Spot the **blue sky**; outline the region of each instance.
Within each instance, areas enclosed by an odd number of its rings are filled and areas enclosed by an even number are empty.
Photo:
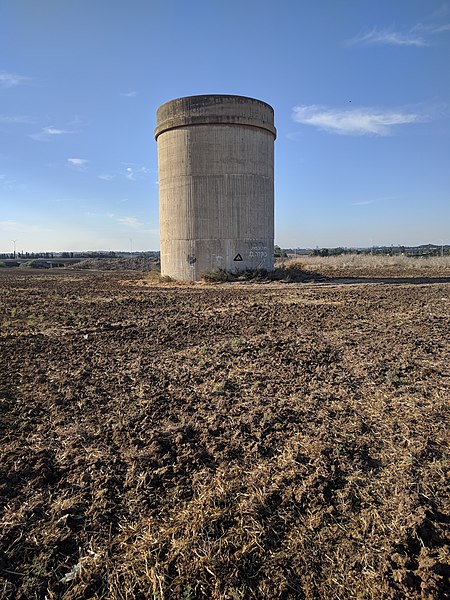
[[[194,94],[229,93],[259,98],[274,106],[277,130],[275,175],[276,243],[284,247],[356,246],[450,242],[450,2],[427,0],[300,0],[296,1],[230,0],[0,0],[0,252],[12,251],[14,239],[18,250],[158,250],[157,157],[153,133],[157,106],[171,99]]]

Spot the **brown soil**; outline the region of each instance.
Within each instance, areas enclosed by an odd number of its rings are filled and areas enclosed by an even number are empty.
[[[292,599],[449,599],[450,548],[449,421],[450,358],[449,347],[449,283],[348,285],[295,283],[196,285],[156,284],[135,273],[55,271],[35,272],[20,270],[0,270],[1,313],[0,426],[0,595],[6,598],[123,599],[269,598]]]
[[[82,269],[116,271],[133,270],[145,272],[159,269],[159,261],[144,257],[132,257],[128,258],[113,258],[109,259],[105,258],[93,258],[84,260],[73,265],[67,268],[77,270]]]

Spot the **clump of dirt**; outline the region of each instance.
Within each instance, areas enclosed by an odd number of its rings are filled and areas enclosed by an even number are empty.
[[[24,272],[0,271],[2,299],[0,393],[0,592],[5,598],[126,599],[350,598],[437,599],[449,598],[450,551],[449,406],[449,284],[309,284],[135,285],[143,280],[139,272],[68,271]]]

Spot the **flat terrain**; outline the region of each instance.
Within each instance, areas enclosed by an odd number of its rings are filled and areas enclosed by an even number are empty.
[[[254,599],[449,599],[450,558],[449,411],[450,388],[449,271],[403,282],[390,271],[381,283],[253,283],[177,285],[151,282],[143,273],[0,269],[0,395],[0,597],[30,599]]]

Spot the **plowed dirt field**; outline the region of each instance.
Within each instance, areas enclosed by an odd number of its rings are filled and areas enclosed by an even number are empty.
[[[446,280],[370,283],[242,283],[211,285],[155,284],[132,272],[26,271],[19,269],[0,269],[1,316],[0,421],[0,596],[7,598],[72,599],[336,599],[449,599],[450,547],[449,423],[450,373],[449,331],[450,285]]]

